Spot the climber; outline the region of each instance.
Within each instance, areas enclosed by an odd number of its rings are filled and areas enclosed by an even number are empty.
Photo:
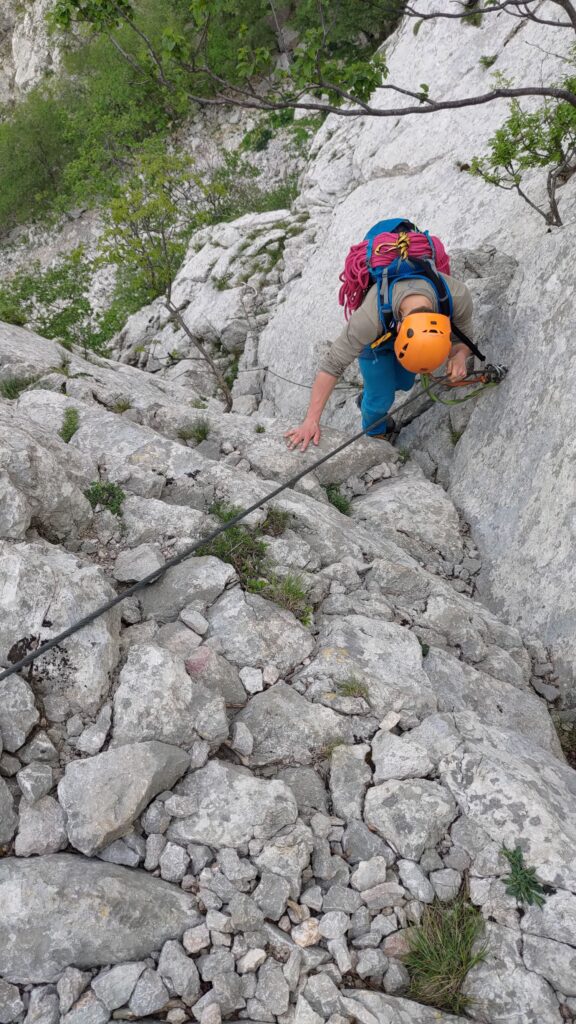
[[[373,284],[362,303],[351,316],[346,326],[330,347],[316,375],[306,416],[300,425],[287,431],[288,447],[305,451],[310,443],[319,444],[321,431],[320,421],[323,410],[339,378],[348,365],[357,357],[364,384],[361,400],[362,423],[363,429],[384,416],[393,403],[396,391],[407,391],[414,385],[415,373],[405,367],[396,354],[401,345],[386,342],[370,348],[382,333],[378,308],[378,284]],[[391,304],[398,331],[399,343],[410,329],[410,316],[413,324],[420,313],[436,313],[438,306],[435,290],[429,281],[404,278],[393,284]],[[447,275],[441,275],[449,286],[453,302],[452,324],[470,339],[472,332],[472,298],[466,285]],[[453,337],[446,347],[448,357],[447,372],[451,382],[457,382],[466,377],[470,348]],[[382,438],[394,427],[390,417],[387,423],[379,423],[373,433],[368,429],[368,436]],[[434,335],[433,346],[446,345],[445,330],[442,336]],[[434,368],[444,363],[444,355]]]
[[[321,414],[338,380],[348,365],[357,357],[364,384],[357,403],[362,411],[362,426],[369,437],[384,437],[395,429],[391,417],[385,418],[397,391],[407,391],[412,387],[417,373],[430,373],[446,362],[449,381],[455,384],[466,378],[470,353],[485,360],[472,341],[472,299],[467,286],[450,276],[450,259],[440,239],[418,228],[407,218],[393,218],[376,223],[360,242],[350,248],[340,280],[339,300],[349,321],[323,358],[313,385],[308,410],[302,423],[286,432],[288,447],[305,451],[310,443],[319,444]]]

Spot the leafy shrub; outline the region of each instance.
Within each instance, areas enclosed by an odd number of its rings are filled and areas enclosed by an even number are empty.
[[[41,270],[39,262],[33,263],[29,271],[18,271],[6,284],[0,285],[0,319],[36,330],[44,337],[57,340],[69,347],[73,344],[84,343],[89,332],[92,309],[87,295],[93,266],[85,257],[83,249],[79,247],[57,261],[49,269]]]
[[[544,902],[543,895],[545,891],[535,875],[535,869],[524,864],[522,848],[518,846],[512,850],[502,847],[502,853],[510,865],[510,875],[504,876],[503,880],[506,884],[506,892],[511,895],[520,903],[531,905],[542,906]]]
[[[125,498],[125,494],[118,484],[108,482],[94,481],[84,493],[94,510],[99,506],[119,517],[122,513],[122,505]]]

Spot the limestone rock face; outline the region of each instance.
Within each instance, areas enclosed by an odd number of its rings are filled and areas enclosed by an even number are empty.
[[[18,983],[55,981],[61,971],[71,963],[80,967],[102,965],[145,957],[169,938],[179,937],[195,917],[190,897],[170,885],[144,873],[67,854],[58,854],[27,860],[5,858],[0,863],[0,889],[3,912],[0,921],[0,974],[8,980]],[[38,921],[50,921],[50,932],[38,927]]]

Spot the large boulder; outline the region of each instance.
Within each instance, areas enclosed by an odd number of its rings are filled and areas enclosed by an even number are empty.
[[[167,835],[179,842],[204,844],[215,847],[236,847],[254,838],[268,840],[286,826],[294,824],[298,815],[296,800],[287,785],[280,781],[259,779],[245,768],[211,759],[204,768],[188,774],[175,788],[176,795],[167,801],[167,811],[182,820],[171,823]]]
[[[127,832],[135,819],[159,792],[170,789],[189,767],[189,755],[174,746],[153,741],[126,745],[97,755],[86,760],[73,762],[67,765],[64,777],[58,787],[59,800],[66,813],[68,835],[72,845],[86,855],[92,855]]]
[[[143,872],[67,854],[57,854],[26,860],[4,858],[0,863],[0,975],[8,981],[24,984],[55,981],[63,970],[70,965],[82,968],[137,960],[159,949],[167,939],[179,938],[188,927],[199,922],[193,899],[177,888]]]
[[[116,595],[98,566],[86,566],[71,554],[45,543],[10,545],[0,540],[0,662],[14,662],[35,648],[39,642],[49,639]],[[42,696],[48,716],[57,701],[69,710],[90,712],[97,711],[109,688],[109,675],[116,663],[118,655],[120,609],[115,607],[54,648],[35,662],[33,677],[35,690]]]
[[[129,651],[127,661],[120,675],[119,685],[114,697],[114,718],[113,741],[116,746],[147,740],[155,740],[179,746],[190,746],[198,736],[217,745],[228,736],[228,726],[223,698],[218,691],[212,692],[191,678],[186,671],[183,660],[168,650],[152,644],[133,646]]]
[[[212,606],[207,615],[211,628],[210,636],[216,638],[222,652],[230,661],[239,666],[262,667],[269,663],[274,663],[282,674],[290,671],[303,661],[312,651],[314,643],[309,631],[302,626],[292,613],[255,594],[244,594],[238,587],[227,592]]]

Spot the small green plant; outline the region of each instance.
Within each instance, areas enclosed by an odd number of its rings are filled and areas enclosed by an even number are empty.
[[[271,505],[267,510],[266,518],[262,526],[262,532],[270,536],[278,537],[282,535],[289,525],[291,516],[289,512],[281,509],[277,506]]]
[[[335,483],[327,485],[325,489],[329,502],[343,514],[346,515],[351,515],[352,505],[350,500],[342,494],[338,486]]]
[[[411,979],[409,997],[419,1002],[456,1014],[463,1014],[471,1003],[471,999],[462,993],[463,982],[470,969],[486,957],[486,945],[477,946],[484,929],[484,924],[481,914],[467,899],[464,894],[460,894],[452,903],[435,903],[425,908],[421,922],[410,934],[410,952],[403,958]]]
[[[264,433],[267,429],[261,424],[257,424],[255,427],[255,433],[260,434]]]
[[[94,510],[99,506],[119,517],[122,513],[122,505],[125,498],[125,494],[118,484],[107,482],[94,481],[84,493]]]
[[[239,355],[235,355],[232,359],[224,378],[227,386],[231,389],[238,375],[239,365]]]
[[[422,657],[424,658],[428,656],[430,649],[430,645],[418,637],[417,638],[419,643],[421,647]]]
[[[266,586],[266,581],[260,582],[265,575],[267,544],[245,526],[237,525],[229,528],[221,534],[197,549],[197,555],[211,555],[233,566],[244,588],[256,592]],[[228,523],[243,510],[223,500],[213,504],[208,511],[223,523]]]
[[[405,447],[403,447],[398,450],[398,460],[402,466],[405,464],[411,459],[411,453],[409,449]]]
[[[450,436],[453,447],[457,445],[464,432],[463,429],[458,430],[450,426]]]
[[[326,741],[321,748],[319,755],[322,760],[330,759],[336,748],[342,745],[344,741],[339,738],[335,737]]]
[[[65,410],[63,420],[63,425],[58,433],[65,443],[69,443],[69,442],[78,429],[79,425],[79,417],[78,410],[74,408],[69,408]]]
[[[563,721],[559,716],[558,711],[552,711],[551,716],[564,754],[568,763],[571,767],[576,769],[576,724],[571,722]]]
[[[484,55],[479,58],[480,65],[484,68],[489,69],[495,63],[497,59],[497,55]]]
[[[199,409],[207,409],[207,402],[200,398],[195,398],[191,403],[191,407]]]
[[[199,444],[209,436],[210,430],[210,424],[208,420],[202,417],[197,419],[194,423],[183,427],[178,430],[177,435],[179,439],[185,442],[194,441]]]
[[[265,597],[291,612],[305,625],[309,625],[311,620],[312,608],[307,602],[307,593],[302,578],[296,574],[289,574],[280,579],[273,576],[264,587],[262,591]]]
[[[503,880],[506,884],[506,892],[515,898],[519,903],[540,906],[544,904],[544,889],[536,877],[535,869],[524,865],[523,852],[520,846],[516,846],[512,851],[503,846],[501,852],[510,865],[510,875],[504,876]]]
[[[211,280],[214,286],[217,290],[222,291],[228,289],[230,286],[231,275],[229,274],[220,276],[214,275],[211,276]]]
[[[127,398],[122,398],[116,402],[113,407],[113,413],[121,414],[127,411],[132,408],[132,402]]]
[[[34,376],[28,377],[14,377],[0,381],[0,395],[5,398],[11,400],[17,399],[21,393],[37,381],[40,377]]]
[[[367,686],[359,681],[354,676],[337,684],[337,690],[340,696],[356,698],[360,697],[367,700],[369,695],[369,691]]]

